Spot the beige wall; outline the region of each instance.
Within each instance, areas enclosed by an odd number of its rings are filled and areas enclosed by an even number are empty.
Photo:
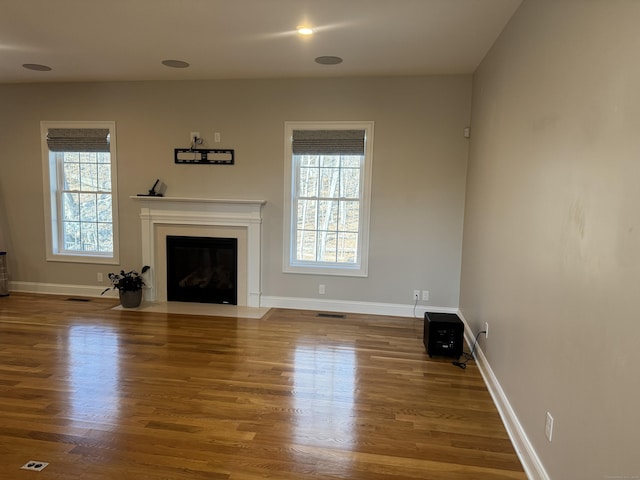
[[[461,310],[476,332],[489,321],[490,336],[480,342],[491,366],[551,478],[559,480],[622,478],[640,478],[638,431],[640,424],[640,377],[636,369],[638,358],[640,278],[640,75],[640,2],[617,0],[531,0],[523,4],[474,76],[472,126],[464,233]],[[544,435],[545,414],[549,410],[556,420],[553,441],[549,444]]]
[[[117,129],[121,262],[124,268],[138,267],[141,262],[139,208],[128,196],[148,190],[156,177],[168,184],[167,196],[266,199],[263,238],[262,294],[275,297],[332,299],[410,305],[413,288],[431,290],[431,305],[450,308],[458,305],[464,190],[468,142],[461,135],[470,118],[471,76],[445,76],[415,78],[110,83],[72,84],[0,85],[0,200],[6,215],[5,242],[9,255],[12,281],[96,285],[96,272],[114,271],[109,267],[45,262],[44,228],[39,121],[44,120],[115,120]],[[361,279],[282,274],[284,126],[286,120],[374,120],[375,132],[369,278]],[[212,148],[235,148],[236,166],[204,166],[174,165],[173,148],[188,146],[190,131],[199,131]],[[213,132],[221,132],[222,143],[213,144]],[[326,284],[326,296],[318,296],[319,283]]]

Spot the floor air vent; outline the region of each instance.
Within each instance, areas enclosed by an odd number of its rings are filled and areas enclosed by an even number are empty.
[[[332,318],[345,318],[345,315],[343,314],[324,313],[319,313],[318,312],[317,317]]]
[[[72,298],[67,298],[66,301],[83,302],[90,302],[90,299],[84,298],[76,298],[70,297]]]

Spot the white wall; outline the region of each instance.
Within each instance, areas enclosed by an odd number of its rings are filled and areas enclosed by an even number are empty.
[[[533,0],[524,2],[474,76],[472,126],[464,233],[461,311],[477,333],[489,321],[490,335],[480,345],[549,476],[556,480],[623,478],[640,478],[638,439],[640,391],[636,349],[640,331],[638,316],[640,293],[640,145],[638,134],[640,123],[640,28],[640,2],[620,0]],[[556,418],[553,441],[549,444],[543,432],[547,410]]]
[[[458,307],[466,161],[468,144],[461,134],[470,119],[471,76],[442,76],[436,77],[300,80],[274,80],[0,85],[0,199],[7,214],[6,240],[12,281],[96,286],[97,271],[108,272],[118,268],[45,262],[39,121],[46,120],[115,120],[117,129],[121,258],[123,268],[139,268],[141,262],[139,208],[128,196],[147,191],[157,177],[168,185],[167,196],[264,199],[262,294],[272,298],[337,300],[352,303],[403,305],[409,314],[413,289],[430,290],[432,307]],[[286,120],[374,120],[375,126],[369,277],[364,279],[282,274],[284,126]],[[235,166],[174,165],[173,148],[188,147],[190,131],[199,131],[212,148],[235,148]],[[213,143],[213,132],[221,132],[222,143]],[[326,296],[318,295],[318,284],[326,284]]]

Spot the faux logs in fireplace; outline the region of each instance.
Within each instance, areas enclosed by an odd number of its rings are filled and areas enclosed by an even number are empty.
[[[237,305],[237,238],[220,238],[181,236],[167,236],[167,301],[173,301],[226,304]]]

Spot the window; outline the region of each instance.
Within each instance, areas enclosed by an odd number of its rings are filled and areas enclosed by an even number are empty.
[[[286,122],[285,127],[286,156],[285,175],[285,193],[284,272],[337,275],[367,276],[368,257],[369,211],[372,162],[373,122]]]
[[[117,226],[115,140],[115,124],[111,122],[41,122],[45,194],[45,208],[47,247],[47,260],[60,261],[119,264]]]

